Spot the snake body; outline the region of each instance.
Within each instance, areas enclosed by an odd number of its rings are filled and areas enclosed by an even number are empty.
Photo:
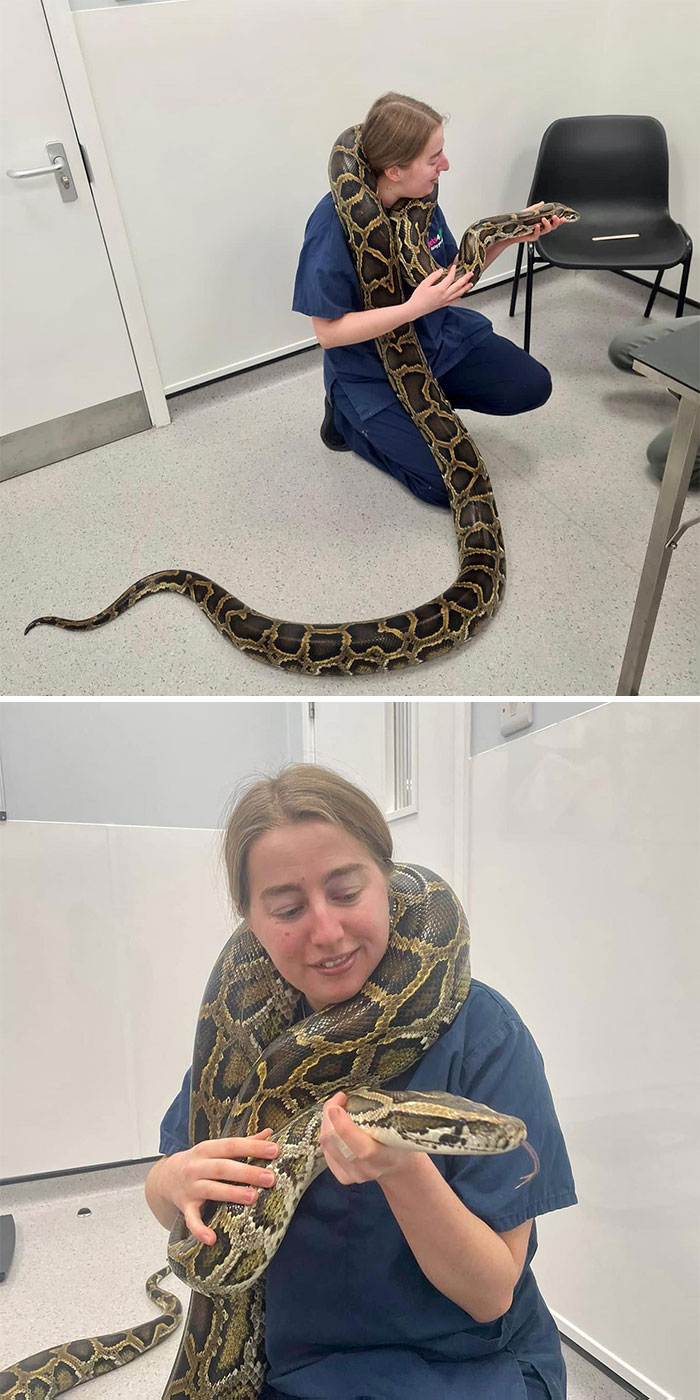
[[[523,1145],[538,1166],[521,1120],[449,1094],[391,1090],[381,1087],[417,1063],[451,1024],[470,991],[469,931],[464,910],[447,883],[423,867],[396,865],[390,880],[390,930],[386,955],[355,997],[295,1022],[300,995],[279,973],[247,925],[239,925],[217,960],[204,993],[195,1036],[190,1107],[190,1142],[253,1134],[269,1126],[281,1152],[274,1162],[277,1184],[249,1206],[208,1202],[201,1214],[218,1239],[207,1247],[190,1235],[180,1215],[171,1233],[167,1256],[174,1273],[194,1290],[178,1352],[163,1400],[257,1400],[266,1378],[264,1271],[279,1245],[300,1197],[326,1164],[318,1140],[323,1101],[340,1087],[348,1093],[347,1113],[373,1137],[418,1151],[469,1154],[503,1153]],[[91,1377],[104,1339],[94,1338],[61,1349],[63,1391]],[[62,1391],[53,1388],[47,1352],[45,1386],[30,1392],[23,1381],[25,1361],[1,1374],[0,1395],[16,1400],[50,1400]],[[114,1354],[126,1362],[138,1353],[132,1332],[126,1331],[111,1338]]]
[[[82,631],[104,625],[146,596],[165,590],[179,593],[196,603],[224,637],[240,650],[280,668],[315,675],[358,674],[419,664],[447,652],[471,637],[491,618],[504,592],[506,571],[502,533],[490,480],[481,454],[430,370],[413,324],[408,322],[374,341],[394,392],[427,443],[443,479],[451,507],[457,538],[459,571],[454,583],[430,601],[390,616],[364,621],[324,624],[290,622],[262,614],[198,571],[178,568],[161,570],[137,580],[103,611],[80,621],[47,615],[29,622],[25,634],[40,623]],[[421,200],[401,201],[387,213],[379,199],[375,178],[364,157],[359,125],[343,132],[330,151],[329,176],[334,203],[357,271],[366,310],[397,305],[403,301],[402,278],[414,287],[440,266],[427,248],[427,234],[437,195]],[[574,209],[552,201],[533,211],[523,210],[481,219],[464,231],[459,250],[456,276],[471,272],[474,287],[483,271],[486,251],[491,244],[530,233],[541,219],[556,216],[571,223],[580,217]]]
[[[82,1382],[107,1373],[127,1364],[159,1344],[179,1326],[182,1308],[179,1298],[157,1286],[171,1271],[167,1265],[148,1277],[145,1289],[163,1315],[123,1331],[100,1336],[83,1338],[43,1350],[14,1364],[7,1370],[0,1372],[0,1395],[5,1400],[50,1400]]]

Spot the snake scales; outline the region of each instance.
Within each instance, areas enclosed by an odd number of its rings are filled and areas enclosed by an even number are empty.
[[[45,615],[30,622],[24,634],[41,623],[72,629],[90,629],[106,624],[147,595],[166,590],[182,594],[196,603],[222,634],[240,650],[283,669],[315,675],[355,674],[416,664],[445,653],[474,635],[494,613],[505,588],[505,558],[501,528],[487,469],[475,443],[430,370],[413,324],[409,322],[374,341],[395,393],[427,443],[445,483],[457,536],[459,572],[453,585],[426,603],[380,619],[336,624],[292,623],[259,613],[207,577],[186,569],[164,569],[139,579],[103,611],[81,621]],[[427,233],[437,197],[398,202],[387,214],[378,196],[375,179],[363,156],[359,125],[344,131],[332,148],[329,164],[331,191],[362,288],[365,310],[393,306],[403,302],[402,278],[414,287],[438,267],[427,246]],[[572,223],[579,213],[559,203],[545,203],[535,211],[519,211],[483,219],[466,229],[459,248],[457,278],[471,270],[475,287],[483,270],[486,250],[491,244],[530,233],[541,219],[555,216]]]
[[[317,1141],[323,1101],[342,1086],[349,1094],[347,1112],[374,1137],[431,1152],[492,1155],[525,1146],[536,1166],[519,1184],[530,1180],[539,1167],[522,1121],[452,1095],[383,1090],[379,1087],[414,1065],[451,1024],[468,994],[471,981],[468,922],[454,893],[442,879],[421,867],[395,865],[390,882],[390,931],[386,954],[356,997],[295,1022],[301,996],[278,972],[247,925],[240,925],[224,948],[209,978],[199,1015],[194,1045],[190,1110],[190,1141],[248,1135],[270,1126],[281,1151],[274,1163],[278,1184],[250,1206],[208,1203],[201,1216],[217,1235],[216,1245],[204,1246],[189,1235],[181,1215],[172,1230],[167,1254],[173,1271],[193,1288],[185,1329],[163,1400],[258,1400],[265,1378],[263,1271],[281,1241],[298,1200],[326,1164]],[[11,1400],[48,1400],[97,1373],[126,1362],[143,1350],[144,1327],[164,1327],[163,1320],[105,1338],[91,1338],[39,1354],[0,1373],[0,1395]],[[37,1388],[30,1389],[26,1377],[31,1363]],[[178,1302],[166,1294],[173,1314]]]
[[[149,1277],[146,1282],[146,1289],[153,1302],[161,1309],[162,1316],[120,1332],[84,1338],[43,1350],[14,1364],[0,1374],[0,1396],[7,1400],[49,1400],[82,1382],[108,1373],[128,1363],[160,1343],[178,1327],[182,1311],[180,1300],[174,1295],[159,1288],[159,1282],[171,1271],[167,1265]]]

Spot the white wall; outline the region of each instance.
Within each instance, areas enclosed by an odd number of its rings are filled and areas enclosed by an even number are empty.
[[[98,823],[132,826],[211,828],[220,825],[223,811],[236,784],[257,766],[266,773],[301,755],[300,702],[261,701],[253,706],[226,702],[102,701],[58,702],[0,701],[0,764],[3,774],[8,817],[20,821]]]
[[[221,808],[237,783],[248,774],[273,771],[287,760],[301,759],[303,702],[227,701],[217,702],[4,702],[0,708],[0,759],[5,776],[9,821],[0,824],[0,1120],[0,1178],[41,1174],[157,1155],[159,1123],[190,1062],[197,1015],[208,974],[234,923],[220,859]],[[413,859],[452,877],[455,816],[455,743],[466,713],[463,705],[425,703],[421,708],[419,731],[419,811],[392,824],[397,859]],[[386,704],[340,703],[338,741],[325,742],[317,760],[333,762],[372,793],[382,760],[368,766],[367,755],[380,753]],[[315,701],[321,716],[337,702]]]
[[[494,0],[434,0],[430,7],[410,0],[181,0],[174,3],[86,3],[74,1],[74,19],[165,386],[169,391],[315,343],[310,320],[291,311],[294,277],[307,217],[328,188],[327,167],[331,143],[349,124],[362,121],[374,98],[391,88],[410,93],[451,114],[445,141],[452,168],[440,181],[440,204],[456,237],[477,218],[526,204],[541,137],[554,118],[583,114],[652,113],[667,130],[670,159],[670,211],[699,246],[700,200],[696,170],[698,9],[689,0]],[[515,268],[515,251],[509,250],[483,280],[484,286]],[[692,264],[688,296],[700,298],[698,256]],[[660,296],[653,314],[672,317],[676,305]],[[680,268],[666,272],[663,286],[678,290]],[[563,291],[576,272],[543,273],[561,279]],[[638,289],[641,316],[647,295]]]
[[[532,702],[532,724],[525,730],[504,736],[501,731],[501,701],[471,701],[471,756],[500,745],[515,742],[519,739],[536,731],[605,702],[597,701],[536,701]]]
[[[697,1347],[700,1150],[698,1139],[700,846],[699,707],[694,703],[631,702],[605,704],[470,760],[468,906],[474,975],[501,990],[517,1007],[540,1046],[570,1155],[580,1204],[538,1221],[541,1245],[534,1271],[563,1331],[647,1393],[691,1400],[700,1393]]]
[[[2,929],[2,977],[0,981],[0,1177],[10,1178],[154,1156],[158,1150],[158,1125],[190,1061],[196,1018],[207,975],[233,926],[218,865],[218,832],[203,830],[9,821],[0,828],[0,925]]]
[[[20,1176],[151,1156],[158,1152],[158,1125],[190,1061],[196,1018],[208,972],[231,931],[232,918],[219,858],[220,827],[225,804],[240,781],[251,774],[272,772],[301,754],[301,702],[145,702],[6,701],[0,704],[0,757],[9,819],[0,825],[0,926],[2,933],[0,1004],[0,1176]]]

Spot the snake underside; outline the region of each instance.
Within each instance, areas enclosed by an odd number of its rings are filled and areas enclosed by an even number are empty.
[[[145,597],[164,590],[179,593],[195,602],[226,639],[243,652],[280,668],[313,675],[346,675],[401,668],[442,655],[473,636],[491,617],[504,593],[506,572],[502,532],[487,468],[475,443],[431,372],[413,324],[409,322],[374,341],[394,392],[428,445],[446,487],[457,537],[459,572],[452,585],[426,603],[373,620],[329,624],[295,623],[262,614],[195,569],[164,569],[137,580],[103,611],[80,621],[46,615],[31,621],[25,632],[40,624],[85,631],[105,624]],[[427,247],[427,233],[437,197],[400,202],[387,213],[379,199],[375,177],[364,159],[360,126],[349,127],[337,140],[330,155],[329,176],[334,203],[357,271],[366,310],[397,305],[404,300],[402,279],[414,287],[439,266]],[[471,271],[473,288],[483,272],[486,249],[492,244],[529,233],[541,219],[555,216],[570,223],[580,218],[576,210],[552,201],[533,211],[521,210],[480,220],[465,231],[458,251],[457,278]]]

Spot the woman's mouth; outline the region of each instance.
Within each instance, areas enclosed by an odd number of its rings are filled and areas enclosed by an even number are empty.
[[[349,953],[334,959],[328,959],[321,963],[314,965],[315,969],[326,975],[334,975],[341,974],[348,970],[352,964],[359,949],[355,949]]]

